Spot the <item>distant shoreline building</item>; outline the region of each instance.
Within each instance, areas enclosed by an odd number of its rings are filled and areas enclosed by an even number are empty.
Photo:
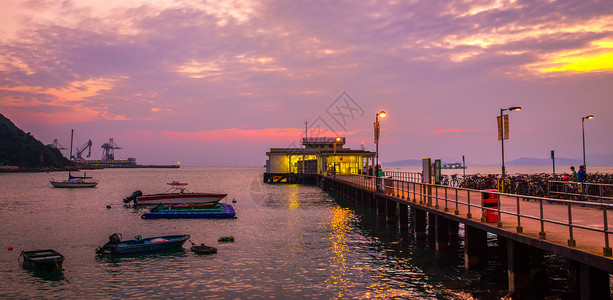
[[[265,154],[269,157],[266,162],[266,171],[264,175],[264,182],[302,182],[311,175],[320,175],[337,174],[341,175],[354,174],[361,174],[368,171],[369,167],[374,167],[374,163],[375,152],[345,148],[345,138],[322,137],[302,138],[303,148],[272,148]]]

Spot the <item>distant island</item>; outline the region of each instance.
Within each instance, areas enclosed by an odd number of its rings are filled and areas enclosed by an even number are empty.
[[[505,162],[506,166],[551,166],[552,162],[551,158],[519,158]],[[613,154],[592,154],[594,155],[589,155],[587,160],[588,164],[600,166],[609,166],[613,165]],[[402,160],[390,162],[384,162],[382,165],[389,167],[422,167],[422,159],[408,159],[406,160]],[[561,158],[555,158],[556,165],[563,166],[578,166],[582,164],[582,160],[577,159]],[[443,164],[453,163],[455,162],[442,160]],[[486,164],[472,164],[475,165],[488,165]],[[468,163],[466,167],[471,167]]]
[[[36,139],[28,131],[27,133],[20,129],[11,121],[0,113],[0,172],[56,171],[59,170],[76,170],[77,168],[74,163],[65,158],[57,148],[45,145]]]

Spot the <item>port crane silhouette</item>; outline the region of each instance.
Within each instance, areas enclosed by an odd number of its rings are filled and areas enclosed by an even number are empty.
[[[102,160],[109,160],[111,161],[115,159],[114,156],[114,150],[117,149],[123,149],[117,145],[114,141],[112,137],[111,139],[110,137],[109,142],[103,144],[101,147],[103,150]]]
[[[83,160],[83,159],[82,155],[85,150],[88,150],[88,153],[86,157],[90,157],[91,155],[91,149],[92,143],[91,139],[86,143],[76,148],[76,158],[79,159]],[[71,159],[74,159],[74,157],[71,157]]]

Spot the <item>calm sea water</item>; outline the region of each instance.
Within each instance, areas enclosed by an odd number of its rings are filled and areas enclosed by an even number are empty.
[[[0,298],[174,298],[251,299],[272,298],[295,299],[368,298],[455,299],[459,296],[472,296],[482,299],[498,299],[506,294],[506,270],[493,246],[489,267],[480,271],[466,271],[463,266],[463,252],[461,242],[448,252],[436,252],[428,241],[416,243],[409,235],[402,234],[370,212],[354,206],[350,201],[325,193],[315,187],[295,185],[266,185],[261,183],[262,168],[185,168],[178,169],[111,169],[86,171],[100,181],[99,187],[91,189],[55,189],[50,186],[49,179],[66,177],[67,173],[40,173],[0,174],[0,237],[2,248],[0,258]],[[165,191],[165,183],[174,180],[189,182],[191,191],[227,192],[229,201],[236,199],[237,220],[144,220],[139,217],[144,210],[124,207],[122,199],[137,189],[150,193]],[[122,233],[123,237],[190,234],[193,242],[218,247],[218,254],[202,256],[189,252],[189,241],[181,251],[123,257],[96,256],[95,247],[103,245],[114,232]],[[66,257],[62,276],[33,273],[22,268],[18,262],[21,250],[55,249]],[[550,293],[555,294],[564,287],[556,268],[564,263],[559,258],[549,257],[546,263],[554,268]],[[236,238],[234,243],[217,243],[218,237],[232,235]]]

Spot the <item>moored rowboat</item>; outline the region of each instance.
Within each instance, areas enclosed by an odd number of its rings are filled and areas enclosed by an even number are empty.
[[[21,253],[22,263],[24,267],[31,269],[46,270],[57,271],[61,271],[64,259],[63,255],[56,251],[51,249],[47,249],[45,250],[23,251]]]

